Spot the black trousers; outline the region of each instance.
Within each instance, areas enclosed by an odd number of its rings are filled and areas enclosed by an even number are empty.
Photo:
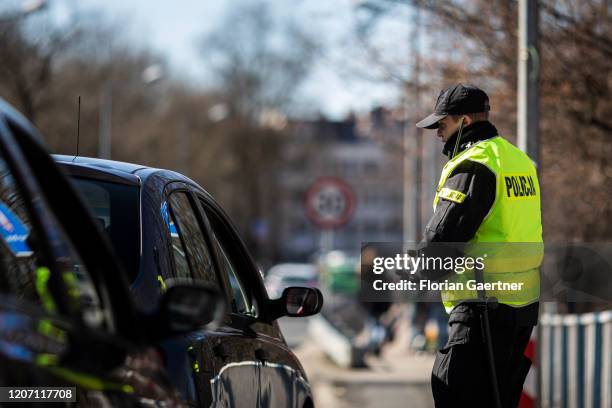
[[[449,319],[449,338],[446,346],[437,352],[431,379],[432,390],[436,408],[457,407],[465,407],[476,408],[480,407],[493,408],[495,404],[486,347],[483,337],[480,316],[482,309],[474,303],[462,303],[454,308]],[[532,362],[523,354],[538,317],[538,303],[521,308],[514,308],[501,304],[493,310],[489,309],[489,317],[496,370],[502,404],[503,408],[515,408],[518,404],[523,384]]]

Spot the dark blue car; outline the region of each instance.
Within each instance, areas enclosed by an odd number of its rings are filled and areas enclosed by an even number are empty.
[[[281,299],[269,299],[264,287],[262,277],[249,252],[225,213],[205,190],[189,178],[175,172],[126,163],[90,158],[67,156],[54,156],[56,163],[67,173],[89,208],[99,229],[106,232],[115,251],[125,267],[130,283],[130,290],[138,312],[145,315],[154,313],[158,310],[168,282],[184,279],[202,283],[217,289],[225,298],[226,311],[216,328],[204,328],[160,342],[155,350],[163,361],[169,379],[184,401],[195,406],[268,407],[313,407],[312,393],[303,368],[286,343],[276,321],[281,316],[307,316],[318,312],[322,306],[322,297],[317,289],[295,287],[286,289]]]
[[[73,387],[55,392],[62,402],[75,401],[80,406],[147,406],[154,405],[177,406],[189,404],[167,378],[169,374],[157,349],[159,343],[199,328],[211,321],[222,309],[218,289],[192,279],[169,279],[155,309],[144,312],[137,308],[129,292],[129,279],[105,236],[67,179],[44,148],[37,130],[21,115],[0,99],[0,387],[11,387],[0,403],[25,402],[30,406],[44,396],[30,387]]]

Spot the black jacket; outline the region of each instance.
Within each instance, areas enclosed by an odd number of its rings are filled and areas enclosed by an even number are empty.
[[[466,197],[460,204],[441,198],[425,230],[424,242],[467,242],[472,238],[491,209],[494,203],[496,194],[496,178],[494,173],[484,165],[467,159],[454,169],[443,186],[464,193]],[[501,304],[496,311],[500,318],[512,322],[503,324],[530,326],[537,324],[538,314],[538,303],[519,308],[507,307]],[[474,123],[464,128],[457,154],[475,143],[499,135],[497,130],[489,121]],[[436,256],[438,251],[450,256],[460,256],[463,254],[453,252],[452,248],[446,249],[427,247],[426,243],[422,250],[426,256]],[[419,275],[430,279],[439,280],[448,275],[448,271],[430,270],[422,270]],[[446,143],[443,151],[450,159],[457,139],[457,132]],[[469,315],[470,311],[464,312],[460,309],[454,309],[453,314],[464,314],[464,318]],[[470,309],[471,305],[465,306]]]
[[[485,165],[467,159],[459,165],[446,180],[444,187],[464,193],[466,197],[461,204],[441,198],[434,212],[425,229],[424,242],[467,242],[472,238],[491,208],[495,200],[496,188],[496,181],[495,174]],[[464,128],[457,154],[463,151],[475,143],[498,135],[497,129],[488,121],[474,123]],[[457,137],[457,132],[445,144],[443,152],[451,158]]]

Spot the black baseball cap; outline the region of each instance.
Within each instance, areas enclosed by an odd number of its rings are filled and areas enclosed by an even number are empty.
[[[443,90],[438,97],[433,113],[416,124],[417,127],[429,129],[434,129],[438,128],[438,121],[449,115],[454,114],[458,115],[463,114],[482,112],[486,112],[490,110],[489,99],[486,93],[481,89],[472,85],[465,85],[460,83]]]

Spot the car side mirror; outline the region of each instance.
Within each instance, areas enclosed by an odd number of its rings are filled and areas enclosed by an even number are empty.
[[[323,297],[321,292],[317,288],[301,287],[289,287],[284,289],[281,298],[281,303],[284,308],[284,315],[292,317],[304,317],[316,314],[320,311],[323,305]]]
[[[215,288],[194,281],[184,282],[169,282],[166,290],[161,301],[160,315],[165,322],[165,329],[171,333],[183,333],[195,330],[221,318],[224,312],[224,302],[219,292]]]

